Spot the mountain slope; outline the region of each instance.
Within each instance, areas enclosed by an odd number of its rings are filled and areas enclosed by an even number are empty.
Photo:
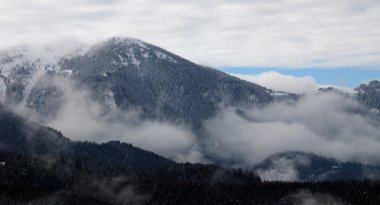
[[[375,114],[379,114],[380,108],[380,81],[372,81],[367,84],[363,84],[356,88],[357,93],[356,97],[358,101],[368,107]]]
[[[135,39],[114,37],[80,52],[74,52],[56,57],[48,64],[42,64],[38,58],[31,61],[18,59],[24,57],[23,50],[12,55],[2,55],[0,66],[1,72],[5,87],[5,101],[14,104],[24,103],[28,107],[44,116],[50,116],[54,117],[63,103],[62,90],[50,79],[59,77],[73,80],[79,87],[90,90],[92,99],[101,104],[105,113],[115,110],[141,109],[143,119],[163,119],[182,122],[190,125],[197,130],[203,120],[213,117],[220,107],[225,105],[242,106],[258,106],[270,102],[273,98],[270,91],[262,87],[236,78],[216,70],[195,64],[155,46]]]
[[[132,169],[144,169],[148,167],[157,167],[175,164],[171,161],[155,154],[135,147],[129,144],[117,142],[116,141],[100,144],[85,142],[74,142],[63,136],[60,132],[48,127],[43,127],[35,123],[27,121],[21,117],[6,109],[0,105],[0,152],[9,152],[22,154],[26,156],[45,156],[55,158],[62,156],[66,158],[86,158],[92,161],[105,163],[114,166],[123,166]]]

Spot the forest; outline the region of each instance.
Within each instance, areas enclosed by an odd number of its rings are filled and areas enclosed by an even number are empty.
[[[109,160],[92,160],[86,157],[78,157],[60,156],[48,158],[44,157],[28,157],[20,154],[10,153],[0,153],[0,204],[302,204],[312,196],[317,203],[330,204],[380,204],[380,181],[337,181],[315,182],[265,182],[251,172],[238,169],[227,169],[212,165],[207,165],[183,163],[169,163],[164,166],[145,168],[137,165],[128,167],[115,165]]]
[[[177,163],[151,152],[135,147],[131,144],[115,141],[99,144],[92,142],[73,141],[65,137],[57,130],[30,122],[8,110],[0,105],[0,170],[0,204],[152,204],[301,204],[310,202],[322,204],[380,204],[380,181],[372,180],[353,181],[348,180],[317,182],[310,181],[300,182],[273,182],[263,181],[251,171],[247,170],[228,168],[210,164]]]

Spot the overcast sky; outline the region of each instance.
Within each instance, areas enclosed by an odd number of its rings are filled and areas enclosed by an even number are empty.
[[[167,0],[0,0],[0,48],[27,42],[34,42],[73,37],[89,43],[113,36],[130,36],[152,43],[198,63],[216,67],[234,66],[253,67],[322,68],[345,67],[372,68],[380,68],[380,0],[221,0],[193,0],[189,1]]]

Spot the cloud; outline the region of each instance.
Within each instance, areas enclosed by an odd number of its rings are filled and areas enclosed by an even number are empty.
[[[176,161],[209,162],[207,159],[223,162],[231,162],[234,166],[249,168],[261,162],[268,157],[276,153],[288,151],[296,151],[311,152],[321,156],[330,157],[345,161],[355,161],[372,164],[379,164],[380,130],[378,126],[378,122],[366,115],[362,108],[355,100],[348,97],[332,93],[315,95],[306,95],[298,101],[291,104],[277,102],[260,108],[248,109],[243,109],[243,114],[232,107],[222,110],[218,115],[204,123],[205,137],[201,139],[185,124],[163,121],[141,120],[139,109],[123,111],[117,109],[105,112],[103,107],[92,99],[89,91],[85,89],[76,87],[76,83],[64,79],[54,78],[54,84],[63,95],[60,102],[62,103],[55,120],[49,121],[47,125],[62,131],[64,135],[74,140],[86,140],[100,142],[106,142],[112,140],[118,140],[131,143],[142,148],[152,151]],[[293,179],[297,177],[297,173],[292,172],[292,162],[281,161],[279,169],[275,169],[276,173],[262,173],[269,177],[275,174],[282,173],[282,178]]]
[[[301,155],[295,155],[291,158],[286,157],[282,157],[277,155],[278,156],[271,156],[269,160],[270,160],[271,166],[268,168],[260,168],[254,171],[262,180],[269,181],[298,181],[299,179],[299,175],[297,167],[306,167],[310,165],[310,160],[308,157]]]
[[[140,120],[138,110],[130,110],[126,112],[115,110],[108,113],[104,113],[103,107],[92,100],[88,91],[74,87],[75,83],[64,79],[54,79],[54,85],[63,91],[63,101],[61,107],[54,120],[49,121],[47,125],[55,128],[61,131],[66,136],[74,140],[102,142],[106,142],[112,140],[119,140],[123,142],[127,142],[139,147],[152,151],[161,155],[179,162],[206,162],[202,154],[199,149],[195,135],[185,125],[179,124],[174,124],[163,121],[146,121]]]
[[[298,173],[297,169],[296,169],[293,161],[289,159],[283,158],[274,161],[274,166],[269,169],[260,169],[256,170],[256,173],[262,180],[267,181],[297,181],[298,179]]]
[[[307,95],[294,104],[276,103],[261,109],[254,109],[244,110],[244,117],[233,108],[228,109],[206,123],[206,128],[211,145],[206,149],[208,154],[220,160],[233,162],[237,166],[250,168],[273,154],[288,151],[294,151],[311,152],[322,156],[335,158],[344,161],[355,161],[372,164],[380,164],[378,159],[380,142],[378,123],[364,114],[360,105],[353,99],[335,94],[323,94],[321,95]]]
[[[273,71],[270,71],[257,74],[248,74],[228,73],[231,75],[239,78],[246,81],[251,82],[276,91],[288,92],[290,93],[301,94],[317,92],[319,88],[327,88],[332,87],[337,89],[345,93],[352,94],[357,93],[354,89],[350,87],[339,86],[335,85],[322,85],[317,83],[313,77],[309,76],[304,76],[298,77],[291,75],[286,75]]]
[[[231,73],[231,75],[250,82],[263,86],[276,91],[281,91],[302,94],[300,93],[317,91],[320,86],[316,82],[311,76],[297,77],[290,75],[284,75],[274,71],[270,71],[268,72],[264,72],[256,75],[252,74],[235,74]]]
[[[64,36],[72,36],[88,42],[98,41],[107,37],[118,35],[135,37],[156,44],[198,63],[215,66],[284,67],[304,68],[309,67],[317,68],[336,67],[362,67],[379,68],[380,51],[378,46],[380,42],[378,22],[380,21],[380,3],[376,0],[357,1],[353,0],[321,1],[317,0],[304,1],[286,0],[256,1],[241,0],[235,1],[222,0],[218,1],[212,0],[177,1],[171,0],[114,0],[110,1],[68,0],[22,0],[18,1],[4,0],[0,2],[0,24],[1,28],[0,35],[1,41],[0,48],[24,42],[48,40]]]
[[[290,202],[291,204],[308,205],[328,204],[335,205],[341,205],[343,204],[341,200],[324,193],[311,193],[308,191],[302,190],[297,193],[292,194],[288,196],[283,200],[286,202]]]

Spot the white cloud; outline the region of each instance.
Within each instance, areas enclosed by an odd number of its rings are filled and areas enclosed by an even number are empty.
[[[293,160],[284,158],[279,158],[274,160],[274,166],[268,169],[257,169],[256,173],[262,180],[269,181],[295,181],[299,180],[298,176],[298,172],[296,168],[295,169],[295,164]]]
[[[299,94],[310,93],[318,92],[318,88],[325,88],[332,87],[337,89],[345,93],[351,94],[355,94],[357,92],[353,89],[355,88],[332,85],[324,85],[318,84],[314,78],[310,76],[304,76],[298,77],[291,75],[286,75],[274,71],[270,71],[257,74],[248,74],[228,73],[231,75],[239,78],[246,81],[251,82],[276,91],[288,92],[293,93]]]
[[[83,89],[79,89],[73,86],[76,83],[61,79],[54,79],[54,85],[63,91],[64,98],[62,102],[63,104],[54,120],[49,121],[48,125],[61,131],[66,136],[74,140],[85,140],[99,142],[107,142],[111,140],[119,140],[123,142],[127,142],[144,149],[152,151],[163,156],[179,162],[206,162],[202,154],[199,149],[196,136],[185,126],[181,124],[175,124],[163,121],[145,121],[139,120],[139,114],[138,110],[131,110],[124,112],[119,110],[106,114],[102,110],[101,106],[89,98],[89,92]]]
[[[297,193],[292,194],[288,196],[283,200],[288,201],[293,203],[291,204],[307,205],[316,205],[323,204],[338,205],[342,205],[343,203],[341,200],[330,195],[322,193],[311,193],[308,191],[302,190]]]
[[[235,162],[237,166],[250,167],[260,162],[273,154],[288,151],[292,151],[311,152],[322,156],[335,158],[344,161],[358,161],[364,163],[379,164],[380,130],[378,127],[378,122],[363,114],[361,106],[354,100],[349,98],[334,94],[322,94],[320,95],[311,95],[303,97],[300,101],[294,104],[278,103],[273,104],[261,109],[255,109],[245,110],[245,116],[243,117],[236,113],[234,109],[228,109],[206,123],[206,129],[210,137],[211,144],[215,144],[206,149],[209,154],[221,160]],[[290,178],[295,177],[292,173],[283,171]]]
[[[110,1],[100,0],[95,1],[83,0],[1,0],[0,5],[0,39],[0,48],[22,42],[51,40],[57,37],[68,36],[73,36],[85,41],[97,41],[114,35],[131,36],[156,44],[198,63],[214,66],[289,67],[374,67],[379,67],[380,49],[380,28],[377,24],[380,20],[380,2],[376,0],[338,0],[334,1],[320,0],[299,1],[293,0],[272,0],[268,1],[242,0],[233,1],[225,0],[202,0],[186,1],[164,0],[114,0]]]
[[[316,82],[311,76],[297,77],[290,75],[284,75],[273,71],[268,72],[264,72],[256,75],[252,74],[235,74],[231,73],[231,75],[250,82],[263,86],[276,91],[281,91],[302,94],[300,93],[317,91],[320,86]]]

